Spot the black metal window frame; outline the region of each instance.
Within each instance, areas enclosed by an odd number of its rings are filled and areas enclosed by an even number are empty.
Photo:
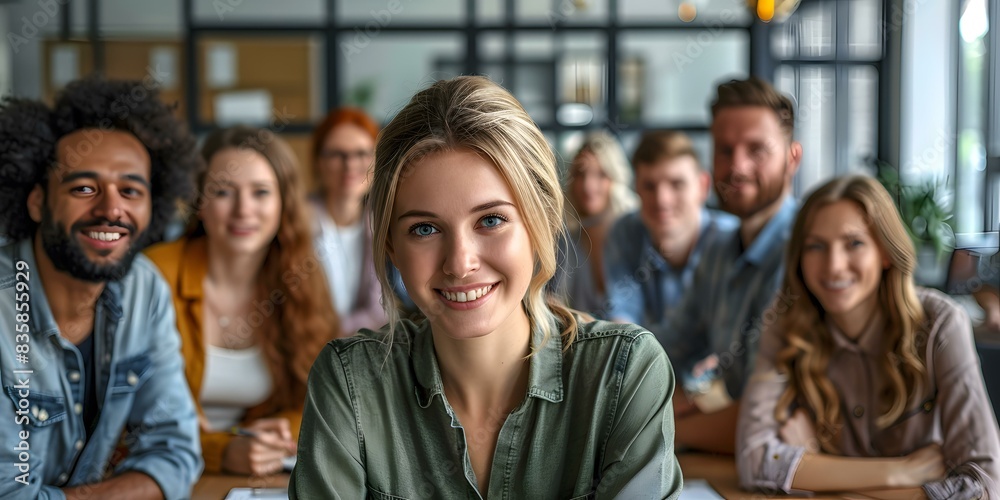
[[[851,69],[861,67],[870,67],[875,70],[877,77],[877,116],[875,144],[875,155],[881,159],[885,152],[880,124],[891,123],[887,96],[889,79],[883,72],[887,52],[888,36],[885,28],[891,0],[881,0],[881,26],[880,49],[876,57],[851,57],[850,52],[850,12],[851,2],[836,0],[802,0],[802,4],[822,4],[833,5],[835,9],[835,30],[833,34],[833,56],[804,57],[800,55],[793,57],[783,57],[771,51],[773,59],[770,63],[771,81],[780,66],[792,66],[797,72],[801,67],[818,66],[830,66],[835,67],[834,98],[837,105],[834,115],[834,171],[831,176],[847,175],[850,163],[849,140],[849,112],[840,105],[848,100],[848,76]],[[795,96],[802,97],[801,78],[796,77]],[[796,177],[796,189],[800,190],[799,177]],[[801,11],[792,15],[799,15]],[[772,43],[769,36],[768,43]]]
[[[504,0],[503,22],[495,23],[479,23],[476,0],[465,0],[464,25],[421,23],[394,23],[382,27],[380,32],[402,34],[457,33],[465,36],[465,52],[462,66],[464,74],[481,74],[484,66],[478,55],[478,38],[483,33],[503,33],[505,47],[503,65],[508,79],[517,71],[518,60],[514,55],[514,38],[521,33],[551,32],[557,35],[575,32],[603,32],[607,37],[606,66],[606,109],[609,122],[628,128],[668,128],[690,132],[708,132],[708,125],[697,123],[660,123],[636,122],[618,123],[617,67],[619,39],[624,32],[650,32],[654,31],[697,32],[708,28],[700,23],[679,24],[620,22],[618,14],[618,0],[608,0],[606,22],[575,23],[569,24],[556,19],[549,22],[517,22],[515,0]],[[204,134],[215,125],[201,120],[199,109],[197,44],[203,37],[215,35],[234,36],[285,36],[292,34],[320,36],[325,44],[325,84],[324,105],[327,110],[340,106],[342,92],[340,75],[343,70],[336,48],[341,34],[354,32],[355,25],[340,22],[337,18],[337,0],[326,0],[326,15],[321,23],[280,23],[198,22],[194,15],[194,0],[182,0],[182,23],[185,34],[184,49],[186,65],[185,87],[187,114],[191,131]],[[771,81],[773,75],[761,70],[767,57],[755,48],[755,42],[762,39],[758,32],[767,27],[756,21],[748,25],[724,25],[717,29],[733,32],[747,32],[750,40],[748,44],[750,73]],[[589,129],[606,124],[599,123],[582,126],[564,125],[553,121],[537,124],[544,132],[558,134],[568,131]],[[285,125],[282,131],[290,133],[307,133],[313,128],[313,123],[299,122]],[[560,0],[551,0],[553,12],[557,10]],[[554,80],[550,95],[555,95],[558,82]]]

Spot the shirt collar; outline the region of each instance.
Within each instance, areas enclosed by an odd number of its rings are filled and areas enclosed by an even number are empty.
[[[827,328],[833,339],[835,348],[872,355],[877,355],[881,353],[883,348],[881,341],[883,336],[878,333],[884,331],[885,325],[885,318],[880,309],[876,309],[875,315],[871,319],[855,341],[846,336],[829,317],[825,320]]]
[[[539,331],[534,331],[532,338],[532,346],[539,346],[529,361],[529,377],[527,396],[535,397],[555,403],[561,402],[563,398],[562,365],[562,338],[558,332],[550,336],[547,342],[541,344],[543,334]],[[427,408],[435,395],[443,394],[443,386],[440,369],[436,358],[429,321],[425,319],[418,326],[407,322],[403,323],[414,327],[412,354],[417,385],[414,389],[418,404],[423,408]]]
[[[780,258],[783,253],[783,248],[789,236],[797,211],[797,204],[793,197],[786,196],[776,214],[768,221],[743,255],[744,260],[755,265],[759,266],[769,259]],[[739,238],[738,230],[735,237]]]
[[[638,219],[638,227],[641,232],[642,240],[646,262],[658,270],[664,270],[674,268],[654,246],[651,234],[643,221],[637,211],[636,216]],[[700,224],[698,238],[688,257],[687,262],[682,268],[689,267],[698,260],[697,257],[704,247],[706,238],[704,236],[711,224],[712,220],[712,216],[706,207],[702,207],[700,214]]]

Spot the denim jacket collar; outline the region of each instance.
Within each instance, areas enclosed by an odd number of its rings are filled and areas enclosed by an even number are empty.
[[[529,361],[529,378],[527,395],[559,404],[563,399],[562,360],[562,339],[557,331],[542,345],[543,335],[540,331],[534,331],[532,337],[532,346],[535,351]],[[440,369],[436,358],[429,321],[425,320],[416,325],[406,322],[406,326],[416,326],[412,336],[413,344],[411,353],[418,385],[415,389],[418,404],[423,408],[428,407],[435,395],[443,394],[443,386]]]
[[[34,330],[40,336],[51,336],[59,334],[59,330],[49,305],[42,281],[38,271],[37,261],[34,254],[33,237],[27,237],[17,243],[14,253],[16,259],[25,261],[30,271],[29,284],[32,291],[31,300],[33,305],[31,318],[34,323]],[[97,308],[103,307],[107,313],[107,320],[114,324],[124,315],[121,304],[121,283],[117,281],[107,281],[97,301]],[[94,325],[96,332],[99,325]]]

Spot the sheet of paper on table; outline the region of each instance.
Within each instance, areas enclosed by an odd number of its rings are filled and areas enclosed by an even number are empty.
[[[232,488],[224,500],[288,500],[287,490],[283,488]]]
[[[682,500],[723,500],[723,498],[710,486],[706,480],[700,479],[684,479],[684,486],[679,499]]]

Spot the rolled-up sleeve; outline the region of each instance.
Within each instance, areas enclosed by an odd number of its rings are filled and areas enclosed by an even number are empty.
[[[597,498],[678,498],[682,488],[681,469],[674,453],[674,424],[671,400],[674,389],[674,377],[667,357],[652,335],[640,334],[629,347],[621,352],[622,360],[615,365],[625,367],[619,374],[620,391],[606,447],[605,460],[597,490]]]
[[[366,477],[354,408],[350,394],[352,386],[348,372],[350,367],[345,365],[333,345],[329,343],[318,357],[310,373],[305,404],[299,437],[297,462],[291,475],[288,491],[290,499],[303,498],[347,499],[362,498],[366,496]]]
[[[997,421],[986,392],[979,360],[975,349],[970,319],[963,309],[950,306],[939,316],[933,328],[938,330],[929,349],[936,381],[943,436],[942,451],[949,474],[944,480],[924,485],[925,492],[930,499],[1000,498],[997,482],[1000,478],[1000,439]]]
[[[184,375],[179,337],[169,290],[164,282],[157,281],[153,297],[152,316],[149,321],[150,329],[152,374],[137,391],[127,420],[126,441],[130,455],[116,467],[116,473],[135,471],[147,474],[157,483],[166,499],[188,498],[193,485],[200,475],[203,466],[198,433],[198,423],[191,394]]]
[[[747,490],[759,490],[768,493],[790,493],[794,474],[805,452],[804,448],[787,444],[780,440],[778,433],[781,426],[774,416],[777,402],[787,385],[787,377],[778,373],[773,364],[781,343],[775,325],[766,329],[760,341],[760,348],[755,369],[749,380],[742,398],[737,430],[736,463],[741,487]]]

